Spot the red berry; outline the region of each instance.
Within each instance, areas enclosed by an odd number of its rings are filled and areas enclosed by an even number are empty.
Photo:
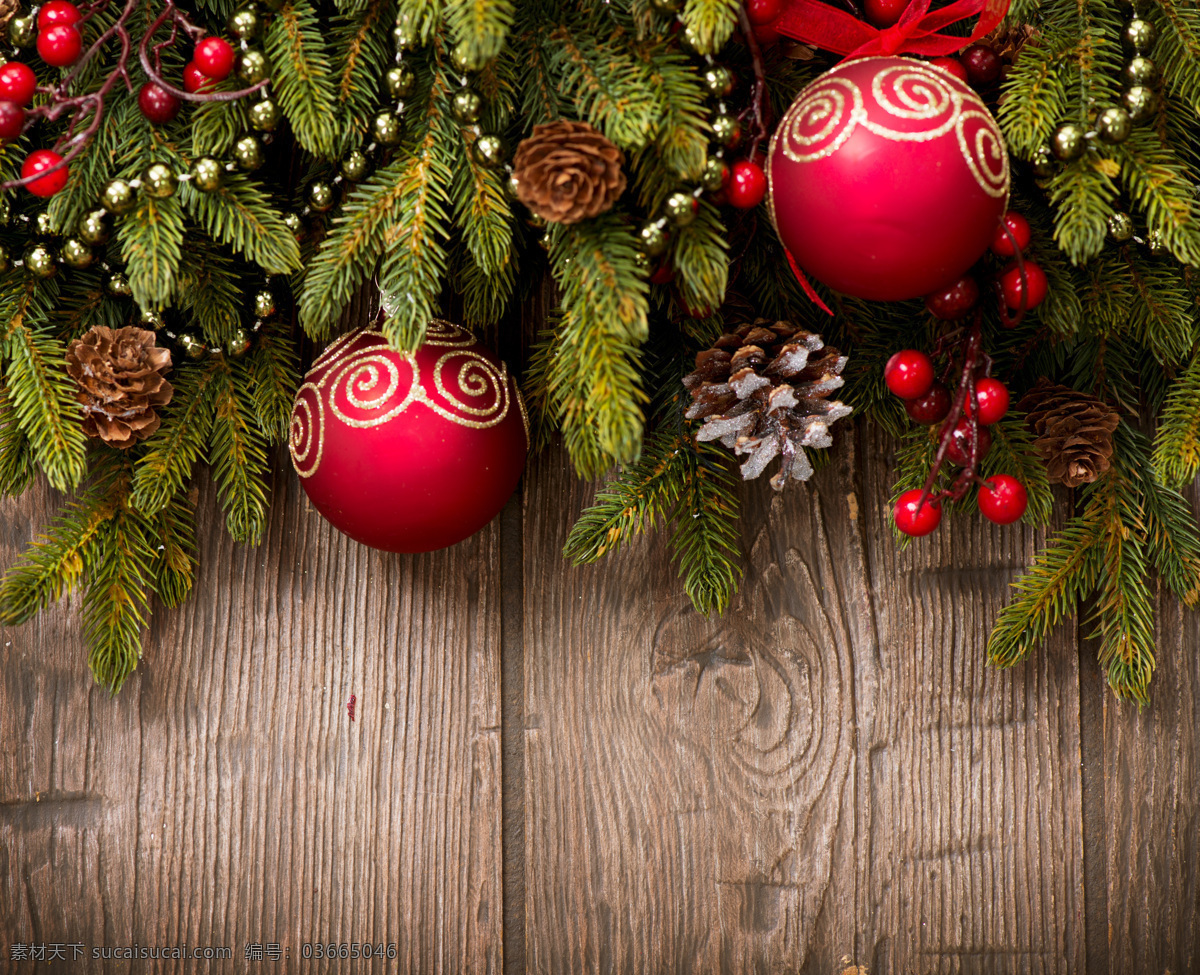
[[[193,93],[212,87],[214,83],[213,79],[201,71],[193,60],[185,66],[183,74],[183,85],[186,92]]]
[[[972,276],[966,275],[942,290],[928,295],[925,300],[927,310],[936,317],[943,320],[955,320],[963,317],[977,304],[979,296],[978,284]]]
[[[900,531],[912,537],[921,537],[929,534],[937,528],[942,518],[942,511],[939,503],[928,499],[919,508],[922,492],[919,488],[904,492],[897,500],[893,512],[894,522]]]
[[[924,353],[918,350],[908,349],[897,352],[890,358],[885,366],[884,373],[885,382],[892,393],[904,399],[914,399],[924,396],[932,386],[935,378],[932,360]]]
[[[1002,257],[1015,257],[1013,242],[1015,238],[1016,244],[1016,250],[1024,251],[1029,245],[1032,235],[1029,223],[1022,215],[1010,209],[1005,214],[1000,225],[996,231],[991,244],[991,250],[996,254]],[[1006,231],[1006,227],[1011,234],[1011,238]]]
[[[203,39],[196,45],[193,62],[202,73],[215,80],[220,81],[228,77],[233,68],[235,56],[232,46],[220,37],[208,37]]]
[[[1009,405],[1010,396],[1006,386],[996,378],[985,377],[978,380],[976,384],[976,396],[978,403],[978,423],[985,425],[992,425],[1000,421],[1006,413]],[[970,409],[970,402],[969,398],[965,403],[968,413]]]
[[[970,423],[966,416],[961,416],[954,427],[947,449],[946,457],[953,463],[961,467],[969,467],[972,440]],[[976,460],[982,460],[990,450],[992,443],[991,434],[985,426],[978,426],[978,448]],[[945,435],[945,426],[941,433]]]
[[[0,67],[0,99],[11,101],[21,106],[27,106],[31,101],[37,87],[37,79],[32,69],[25,64],[18,62],[9,62]]]
[[[745,8],[747,16],[752,25],[758,26],[769,24],[777,19],[782,11],[782,0],[745,0]]]
[[[731,168],[731,176],[726,190],[728,202],[736,208],[749,210],[757,206],[765,196],[767,185],[766,177],[762,168],[755,161],[743,159],[734,162]]]
[[[50,0],[40,8],[37,18],[37,27],[41,30],[58,25],[74,26],[80,22],[82,15],[76,5],[66,0]]]
[[[948,72],[965,84],[968,82],[968,77],[967,70],[963,63],[956,58],[950,57],[937,57],[928,62],[932,65]]]
[[[151,122],[158,125],[166,124],[177,116],[181,107],[180,99],[152,82],[147,82],[142,85],[138,95],[138,104],[143,115]]]
[[[1009,309],[1016,310],[1020,308],[1022,293],[1027,293],[1026,310],[1035,309],[1045,298],[1048,291],[1048,282],[1044,271],[1032,260],[1024,259],[1024,283],[1019,269],[1015,264],[1006,269],[999,278],[1005,303]]]
[[[42,149],[32,152],[22,165],[21,174],[22,178],[28,178],[45,172],[60,163],[63,157],[51,150]],[[27,189],[36,196],[47,197],[54,195],[66,185],[68,178],[68,167],[63,166],[56,171],[34,180],[27,185]]]
[[[986,485],[980,488],[977,497],[977,504],[980,511],[987,519],[999,525],[1012,524],[1021,518],[1027,508],[1028,498],[1026,488],[1014,477],[1002,473],[988,478]]]
[[[19,138],[23,130],[25,119],[25,113],[22,107],[13,102],[7,101],[0,101],[0,140],[13,141]]]
[[[879,28],[885,28],[893,26],[900,20],[901,16],[908,5],[907,0],[865,0],[863,7],[867,19],[870,23]]]
[[[906,400],[904,405],[907,413],[915,422],[931,425],[941,422],[948,415],[951,405],[951,398],[947,387],[940,382],[935,382],[926,394],[918,398]]]
[[[655,268],[649,277],[650,282],[654,284],[663,285],[669,283],[675,276],[673,269],[669,265],[663,264]]]
[[[989,45],[977,44],[969,47],[961,53],[960,58],[967,72],[970,83],[976,86],[987,85],[997,80],[1001,72],[1002,62],[994,50]]]
[[[49,27],[39,32],[36,44],[38,53],[45,62],[51,66],[63,68],[76,64],[82,54],[82,38],[77,28],[71,25],[62,24]]]

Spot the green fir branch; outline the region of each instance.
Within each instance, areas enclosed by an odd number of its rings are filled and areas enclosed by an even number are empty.
[[[1153,462],[1155,471],[1165,484],[1178,488],[1193,481],[1200,472],[1200,354],[1196,354],[1186,369],[1171,385],[1159,419],[1159,424],[1154,443]]]
[[[514,20],[514,3],[510,0],[446,0],[445,17],[453,36],[469,63],[481,65],[499,55]]]
[[[183,209],[177,197],[156,198],[144,192],[139,195],[136,209],[119,223],[117,235],[126,265],[126,271],[134,299],[142,309],[158,310],[168,305],[175,286],[175,275],[181,263],[184,233]]]
[[[263,45],[273,65],[272,87],[290,123],[297,140],[304,149],[320,158],[333,158],[337,139],[337,97],[333,73],[323,37],[325,28],[310,0],[290,0],[273,18]]]
[[[225,512],[228,531],[235,540],[258,544],[265,529],[268,503],[265,482],[269,473],[268,438],[259,424],[249,386],[248,367],[239,359],[216,365],[211,380],[214,414],[209,435],[209,458],[220,504]]]

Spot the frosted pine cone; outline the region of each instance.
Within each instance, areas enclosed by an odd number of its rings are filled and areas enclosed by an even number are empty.
[[[694,371],[683,380],[693,399],[686,417],[705,420],[696,438],[701,441],[719,440],[738,455],[748,455],[741,468],[743,479],[757,478],[777,455],[782,458],[780,469],[769,481],[775,490],[782,490],[788,479],[807,480],[814,470],[803,449],[831,446],[830,424],[850,414],[852,408],[827,396],[845,383],[841,374],[848,360],[835,349],[826,347],[820,336],[788,323],[761,319],[720,337],[711,349],[698,353]]]

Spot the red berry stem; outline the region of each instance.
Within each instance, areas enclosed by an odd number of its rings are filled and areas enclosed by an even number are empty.
[[[761,49],[755,36],[754,29],[743,3],[737,2],[739,26],[751,57],[754,76],[749,107],[738,117],[745,122],[748,117],[750,138],[747,157],[753,162],[756,158],[760,145],[768,136],[763,109],[766,90],[766,74]]]
[[[265,79],[248,88],[235,91],[220,92],[205,90],[190,92],[172,85],[162,78],[161,51],[173,45],[180,29],[194,42],[204,36],[204,29],[194,24],[178,8],[173,0],[167,0],[162,12],[150,25],[140,43],[138,52],[141,65],[149,79],[169,93],[182,100],[194,102],[234,101],[259,92],[270,84],[270,79]],[[167,38],[150,49],[149,42],[169,19],[171,23],[171,31]],[[140,0],[130,0],[134,5]]]

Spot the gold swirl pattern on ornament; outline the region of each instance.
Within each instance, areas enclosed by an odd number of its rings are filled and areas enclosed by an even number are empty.
[[[411,370],[410,386],[396,403],[403,379],[394,354],[387,356],[388,344],[382,333],[368,331],[353,333],[334,342],[316,361],[298,392],[289,435],[289,450],[297,473],[303,478],[311,477],[319,468],[323,454],[325,426],[324,398],[327,391],[330,411],[343,425],[364,430],[387,423],[418,402],[449,422],[472,429],[486,429],[500,424],[507,416],[515,394],[529,443],[529,424],[518,390],[511,390],[506,365],[497,366],[487,358],[462,346],[475,343],[470,334],[448,322],[431,323],[432,342],[427,337],[426,344],[453,348],[439,358],[433,368],[434,387],[443,404],[432,397],[423,387],[421,371],[413,354],[404,355],[399,361]],[[315,382],[306,381],[349,344],[365,337],[374,341],[355,352]],[[452,361],[462,359],[453,378],[459,387],[457,395],[448,389],[442,374]],[[339,403],[339,392],[352,409],[377,415],[352,416]]]
[[[1009,193],[1008,155],[991,116],[977,96],[950,83],[950,77],[939,70],[916,62],[885,68],[872,79],[871,94],[882,111],[898,121],[927,123],[915,130],[894,128],[868,117],[860,87],[852,81],[832,73],[806,88],[785,116],[773,140],[772,156],[776,140],[787,158],[802,164],[830,157],[840,149],[860,126],[890,142],[928,142],[954,132],[960,153],[978,185],[989,195],[1001,199]]]
[[[448,321],[440,319],[432,319],[427,326],[426,336],[423,344],[435,347],[463,347],[475,344],[475,339],[471,333]]]

